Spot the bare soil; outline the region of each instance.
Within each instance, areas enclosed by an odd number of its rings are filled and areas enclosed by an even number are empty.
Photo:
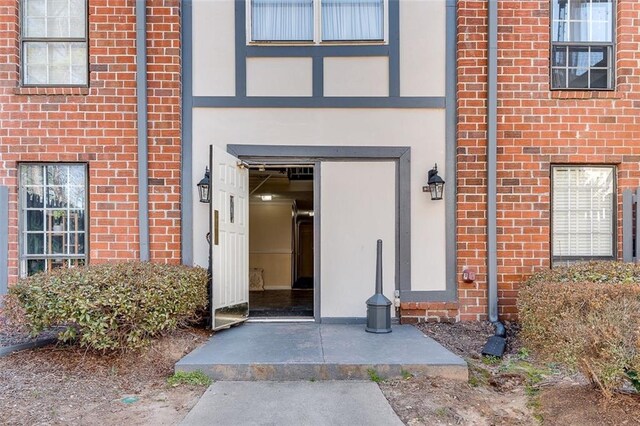
[[[155,341],[150,347],[140,351],[107,355],[89,352],[65,346],[56,346],[19,352],[0,359],[0,424],[17,425],[52,424],[114,425],[142,424],[165,425],[178,423],[188,412],[205,390],[204,386],[168,386],[166,380],[173,372],[174,363],[184,355],[205,341],[210,334],[196,328],[176,331]],[[122,402],[125,397],[134,397],[129,403]]]
[[[420,330],[466,360],[470,368],[470,380],[466,383],[423,377],[415,377],[386,381],[380,384],[381,389],[402,421],[408,425],[560,425],[565,426],[636,425],[640,424],[640,395],[616,394],[608,400],[581,376],[538,361],[524,348],[518,337],[519,327],[514,323],[507,323],[507,350],[502,360],[482,358],[481,352],[484,345],[495,330],[487,323],[428,323],[416,325]]]
[[[580,425],[640,425],[640,399],[637,395],[617,394],[608,400],[580,377],[537,362],[522,346],[517,337],[518,325],[508,324],[508,349],[503,360],[487,360],[480,356],[481,348],[494,330],[485,323],[459,323],[455,324],[420,324],[421,330],[467,360],[470,367],[470,382],[462,382],[416,377],[384,381],[380,387],[396,412],[407,425]],[[65,346],[57,346],[19,352],[0,359],[0,424],[15,425],[67,424],[98,425],[138,424],[161,425],[176,424],[183,419],[205,390],[204,386],[169,386],[166,381],[176,361],[206,340],[211,334],[197,328],[177,331],[158,340],[145,350],[107,355],[88,352]],[[123,400],[127,397],[134,397],[128,403]]]

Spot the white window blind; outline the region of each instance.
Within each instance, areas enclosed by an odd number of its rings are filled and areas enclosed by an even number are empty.
[[[553,195],[552,200],[552,256],[557,257],[574,257],[613,256],[614,244],[613,240],[614,230],[613,223],[614,203],[614,167],[555,166],[552,170]]]

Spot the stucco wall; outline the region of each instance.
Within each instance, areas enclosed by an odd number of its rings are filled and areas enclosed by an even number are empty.
[[[445,96],[445,49],[446,41],[445,20],[446,0],[399,0],[400,78],[400,96]],[[197,96],[234,96],[236,87],[236,55],[235,14],[234,0],[193,0],[193,93]],[[323,65],[326,96],[388,96],[389,80],[384,78],[388,73],[388,60],[381,57],[352,57],[343,58],[325,58]],[[253,94],[248,92],[248,96],[312,96],[306,91],[306,78],[310,70],[291,69],[285,77],[294,79],[293,85],[283,84],[276,77],[292,58],[247,58],[247,89],[253,88]],[[357,77],[351,83],[343,78],[340,71],[347,72]],[[311,55],[305,58],[310,61]]]
[[[194,112],[193,137],[193,181],[197,182],[201,177],[207,162],[207,154],[210,143],[226,149],[227,144],[372,146],[411,146],[411,242],[412,290],[445,290],[445,214],[444,203],[431,201],[429,195],[422,192],[422,187],[426,182],[427,171],[437,162],[441,174],[446,181],[448,176],[445,165],[444,110],[401,109],[252,109],[196,108]],[[194,202],[194,254],[196,264],[207,265],[207,248],[204,236],[207,231],[207,205]],[[375,176],[375,168],[369,171],[365,168],[355,179],[365,181]],[[369,196],[375,198],[377,192],[370,190]],[[194,200],[197,200],[197,189],[193,187]]]

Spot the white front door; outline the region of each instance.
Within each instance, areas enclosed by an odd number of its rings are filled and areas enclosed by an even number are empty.
[[[212,273],[212,326],[214,330],[228,327],[233,324],[245,321],[249,313],[248,300],[249,295],[248,274],[248,170],[242,167],[238,159],[216,147],[212,147],[210,160],[211,168],[211,210],[212,228],[211,247]]]

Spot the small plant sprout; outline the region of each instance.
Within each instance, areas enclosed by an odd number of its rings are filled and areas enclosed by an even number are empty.
[[[529,350],[525,347],[521,347],[523,348],[520,348],[517,354],[518,358],[522,360],[525,360],[529,358],[530,354]]]
[[[381,383],[383,380],[375,369],[369,368],[367,371],[368,375],[370,380],[376,383]]]
[[[168,377],[167,382],[170,386],[176,387],[183,384],[197,386],[208,386],[212,383],[212,379],[207,376],[206,374],[199,370],[196,371],[188,372],[179,371]]]
[[[482,362],[486,365],[489,365],[494,366],[499,364],[502,362],[501,358],[493,356],[485,356],[482,358]]]

